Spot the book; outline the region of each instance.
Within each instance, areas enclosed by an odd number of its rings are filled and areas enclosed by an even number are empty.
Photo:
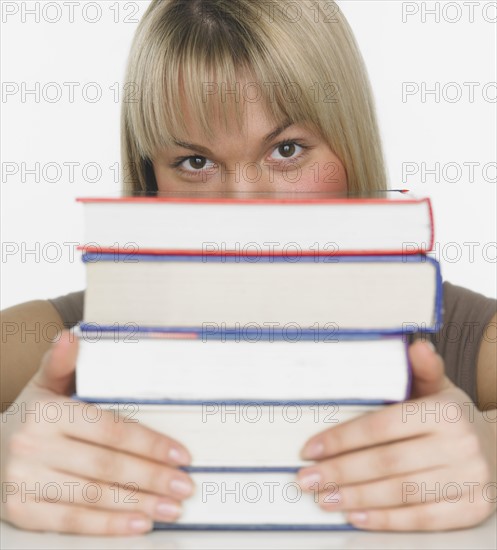
[[[139,423],[182,442],[188,449],[192,458],[191,467],[218,467],[229,468],[252,467],[266,468],[277,467],[301,467],[313,464],[312,460],[305,460],[300,457],[300,452],[307,440],[314,435],[364,414],[381,409],[381,404],[357,404],[326,401],[313,403],[302,401],[292,401],[271,403],[267,401],[208,401],[198,402],[169,400],[152,404],[145,402],[92,402],[96,406],[113,414],[115,421],[119,419],[126,423]]]
[[[84,253],[82,259],[86,263],[87,277],[84,312],[84,323],[98,326],[136,324],[141,327],[175,331],[193,327],[199,330],[220,330],[224,327],[252,328],[263,331],[272,327],[276,330],[334,330],[338,333],[355,332],[411,332],[422,329],[428,332],[438,330],[441,316],[441,277],[438,261],[423,255],[401,256],[339,256],[331,258],[321,256],[259,257],[168,255],[114,254]]]
[[[433,245],[433,220],[430,200],[392,192],[385,192],[364,196],[323,193],[249,193],[237,194],[233,197],[227,194],[190,194],[158,193],[153,196],[142,196],[94,198],[77,198],[84,205],[85,225],[85,244],[78,248],[88,251],[107,252],[137,252],[149,254],[232,254],[240,256],[277,255],[293,254],[297,251],[306,255],[367,254],[412,254],[429,251]]]
[[[215,529],[300,530],[305,529],[319,530],[352,529],[351,525],[346,523],[345,516],[342,512],[323,511],[316,503],[322,494],[317,487],[308,492],[302,490],[296,480],[298,468],[246,469],[184,468],[191,477],[195,485],[195,493],[183,502],[183,512],[176,522],[170,523],[159,523],[154,527],[165,529]],[[335,502],[339,487],[337,483],[330,482],[325,493],[329,502]]]
[[[95,331],[81,331],[78,359],[76,369],[76,392],[80,398],[94,400],[119,400],[128,402],[162,400],[233,401],[346,400],[382,403],[402,400],[410,394],[410,367],[407,355],[407,343],[402,335],[380,338],[340,338],[315,340],[315,334],[306,334],[298,340],[276,339],[266,336],[257,339],[226,340],[216,337],[203,338],[200,333],[180,334],[166,338],[158,338],[147,332],[138,333]]]

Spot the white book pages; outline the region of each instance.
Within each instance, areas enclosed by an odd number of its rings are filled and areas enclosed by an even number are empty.
[[[179,250],[203,250],[207,248],[213,251],[242,250],[252,242],[266,250],[284,250],[289,243],[294,243],[302,250],[329,250],[332,244],[341,251],[355,252],[405,250],[408,242],[426,248],[430,244],[432,228],[428,201],[409,202],[404,200],[388,203],[381,202],[359,203],[350,200],[335,204],[314,202],[310,204],[268,203],[257,204],[227,203],[223,204],[194,202],[189,203],[159,202],[84,202],[86,231],[85,242],[114,248],[135,244],[140,248]]]
[[[81,397],[112,399],[201,399],[205,400],[246,399],[262,400],[345,399],[380,400],[397,401],[405,398],[409,382],[409,369],[406,354],[406,346],[401,337],[372,340],[342,340],[337,342],[311,341],[292,342],[283,340],[270,342],[262,340],[258,342],[174,339],[142,339],[128,342],[124,337],[116,341],[99,337],[94,342],[81,338],[76,373],[77,392]]]
[[[401,329],[408,323],[431,328],[435,322],[435,307],[437,288],[437,270],[433,262],[375,261],[364,262],[352,261],[329,262],[299,261],[260,262],[164,261],[142,261],[108,261],[86,262],[87,284],[84,315],[85,321],[102,325],[134,323],[145,326],[201,327],[208,323],[228,326],[271,323],[280,328],[293,323],[302,328],[333,326],[340,330],[382,330]]]

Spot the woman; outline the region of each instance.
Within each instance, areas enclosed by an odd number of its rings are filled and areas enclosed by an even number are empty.
[[[139,26],[130,54],[122,114],[122,145],[125,192],[169,191],[194,192],[331,191],[356,193],[385,189],[386,181],[379,135],[367,75],[349,26],[337,8],[331,20],[318,3],[302,2],[300,12],[288,14],[285,1],[233,0],[153,0]],[[350,522],[364,529],[409,530],[448,529],[476,525],[496,509],[490,491],[482,491],[495,481],[497,428],[487,408],[496,402],[495,348],[489,327],[495,326],[495,301],[445,282],[444,287],[445,322],[458,323],[462,331],[457,343],[442,333],[431,337],[436,347],[420,340],[409,347],[414,375],[411,412],[454,406],[464,412],[459,422],[451,422],[449,416],[412,414],[405,418],[405,404],[394,405],[314,436],[303,449],[303,457],[317,460],[314,466],[301,469],[297,478],[303,488],[322,486],[319,506],[345,512]],[[66,331],[41,359],[49,343],[21,344],[12,339],[4,347],[3,370],[9,381],[4,402],[16,400],[6,413],[3,433],[4,453],[2,480],[9,494],[1,516],[22,528],[98,534],[130,534],[150,530],[153,520],[172,521],[180,515],[180,502],[194,490],[188,476],[176,467],[189,461],[188,451],[178,442],[135,424],[124,424],[105,414],[99,423],[89,423],[67,396],[71,394],[77,347]],[[44,302],[31,302],[4,311],[4,323],[37,322],[71,326],[82,319],[83,292]],[[16,487],[51,481],[82,484],[96,479],[104,489],[100,498],[92,504],[77,491],[57,503],[16,492]],[[33,421],[26,411],[53,402],[60,403],[65,415],[59,422]],[[113,482],[125,483],[132,479],[139,485],[132,504],[117,496]],[[329,505],[324,488],[330,480],[340,486],[340,503]]]

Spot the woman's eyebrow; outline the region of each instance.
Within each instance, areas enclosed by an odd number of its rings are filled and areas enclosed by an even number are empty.
[[[178,146],[183,148],[188,149],[199,152],[206,155],[212,155],[213,153],[206,147],[197,144],[181,141],[174,138],[173,143]]]
[[[173,138],[173,143],[178,146],[184,148],[199,152],[206,155],[214,155],[207,147],[200,145],[188,142],[183,141]],[[286,129],[294,123],[288,120],[282,124],[263,137],[262,142],[265,143],[269,142]]]
[[[286,129],[293,124],[290,120],[286,120],[283,124],[274,129],[273,131],[266,135],[263,139],[263,143],[266,143],[272,140]]]

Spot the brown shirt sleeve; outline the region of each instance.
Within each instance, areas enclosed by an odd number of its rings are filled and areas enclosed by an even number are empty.
[[[70,328],[74,326],[79,322],[83,320],[84,298],[84,291],[77,291],[79,292],[74,292],[55,298],[47,300],[56,308],[66,328]]]
[[[476,381],[477,361],[480,344],[485,335],[485,328],[497,310],[497,300],[493,299],[459,286],[444,281],[443,286],[443,321],[439,331],[432,334],[423,335],[434,344],[437,351],[444,360],[446,374],[450,380],[468,394],[475,403],[477,402],[477,386]],[[422,333],[418,333],[410,338],[410,343]]]

